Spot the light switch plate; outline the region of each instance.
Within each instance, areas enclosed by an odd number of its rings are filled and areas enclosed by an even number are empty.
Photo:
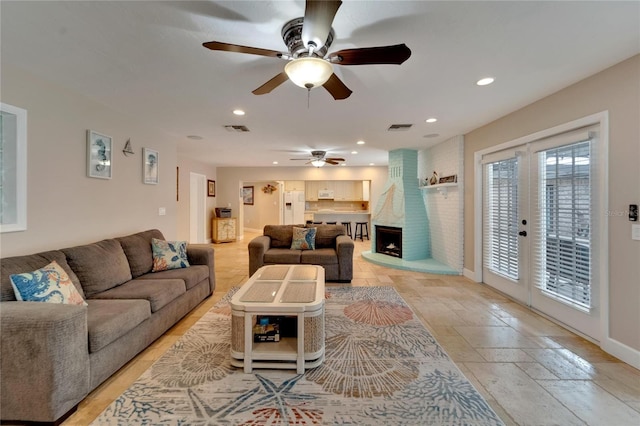
[[[164,207],[160,207],[158,210],[158,214],[159,216],[163,216],[166,215],[166,209]]]
[[[640,224],[636,224],[632,225],[632,239],[635,240],[640,240]]]

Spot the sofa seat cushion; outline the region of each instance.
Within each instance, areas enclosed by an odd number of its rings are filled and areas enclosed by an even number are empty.
[[[130,281],[120,286],[94,295],[93,299],[143,299],[148,300],[151,305],[151,313],[156,312],[175,299],[186,292],[186,287],[184,281],[180,279],[158,279],[154,280],[138,278]]]
[[[151,316],[150,303],[146,300],[104,300],[90,299],[88,302],[87,320],[89,345],[89,352],[94,353],[105,347],[138,326],[141,323]]]
[[[301,256],[301,262],[299,263],[306,264],[323,265],[338,264],[338,257],[335,249],[331,248],[321,248],[323,249],[310,250],[302,251]]]
[[[153,259],[151,243],[153,238],[162,240],[164,237],[160,230],[153,229],[123,237],[117,238],[121,245],[127,257],[130,267],[132,278],[136,278],[151,271],[153,264]]]
[[[265,252],[264,257],[264,264],[299,264],[302,251],[300,250],[292,250],[288,248],[271,248]]]
[[[78,278],[84,290],[86,297],[89,298],[96,294],[123,284],[131,279],[131,270],[126,256],[119,242],[114,239],[109,239],[86,245],[63,249],[62,250],[67,257],[67,262]]]
[[[208,278],[209,274],[209,268],[205,265],[191,265],[190,267],[181,269],[176,269],[158,272],[150,273],[143,275],[138,278],[139,280],[160,279],[181,279],[185,281],[187,291],[194,287],[202,281]]]

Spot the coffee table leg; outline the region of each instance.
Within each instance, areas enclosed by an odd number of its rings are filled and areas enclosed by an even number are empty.
[[[297,316],[297,374],[303,374],[305,370],[304,337],[305,339],[304,324],[304,313],[299,313]]]
[[[252,350],[253,330],[252,317],[251,313],[245,313],[245,321],[244,356],[244,361],[243,359],[245,373],[252,373]]]

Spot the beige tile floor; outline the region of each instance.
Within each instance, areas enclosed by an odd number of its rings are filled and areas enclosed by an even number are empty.
[[[461,276],[443,276],[392,269],[371,264],[361,258],[360,252],[370,249],[369,241],[355,243],[353,286],[370,286],[389,285],[395,287],[464,373],[507,425],[582,425],[613,426],[640,425],[640,371],[603,352],[595,345],[502,296],[486,286],[474,283]],[[204,302],[158,340],[90,394],[80,405],[77,412],[64,422],[64,426],[89,424],[130,385],[233,286],[240,286],[248,277],[247,243],[257,234],[246,233],[243,241],[215,245],[216,285],[214,296]]]

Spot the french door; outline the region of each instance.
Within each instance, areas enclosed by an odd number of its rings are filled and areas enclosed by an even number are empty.
[[[598,220],[594,213],[599,207],[597,155],[597,125],[589,128],[558,135],[482,156],[483,180],[483,281],[519,301],[596,340],[600,340],[600,332],[598,276],[597,234]]]

